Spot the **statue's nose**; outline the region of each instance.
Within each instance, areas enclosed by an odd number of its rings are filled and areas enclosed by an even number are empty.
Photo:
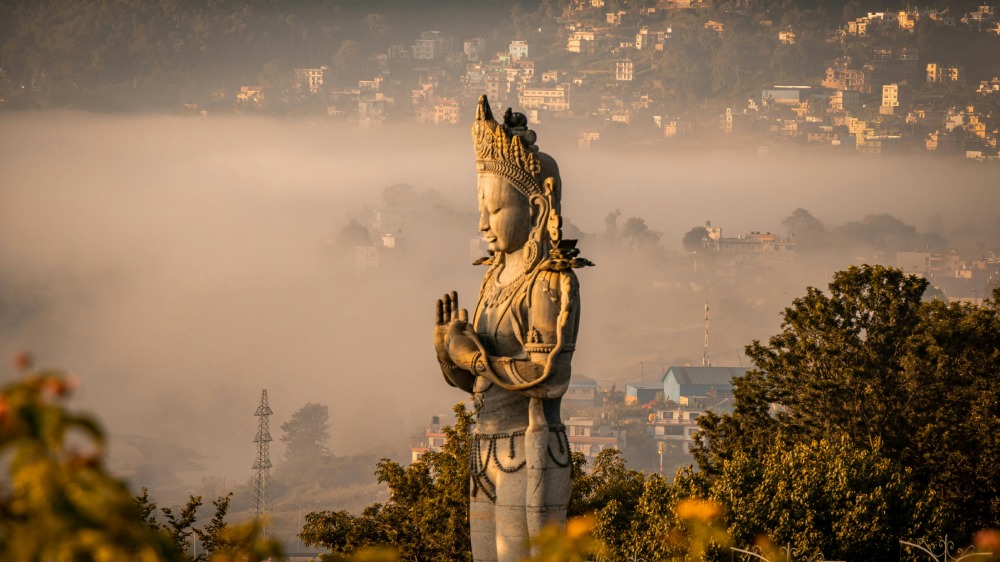
[[[479,227],[479,231],[486,232],[489,228],[489,218],[486,209],[482,209],[480,214]]]

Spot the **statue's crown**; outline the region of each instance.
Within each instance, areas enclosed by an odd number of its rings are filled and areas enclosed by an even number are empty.
[[[538,154],[538,147],[534,144],[537,137],[534,131],[527,129],[527,117],[520,113],[514,113],[508,107],[502,124],[494,120],[486,95],[482,95],[479,100],[477,115],[472,128],[473,143],[476,153],[477,173],[493,173],[508,179],[526,195],[543,194],[542,164]]]

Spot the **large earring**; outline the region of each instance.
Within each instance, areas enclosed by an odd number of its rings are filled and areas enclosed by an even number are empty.
[[[533,239],[529,239],[525,244],[522,250],[523,264],[524,269],[523,273],[525,274],[529,273],[534,266],[538,255],[538,242]]]

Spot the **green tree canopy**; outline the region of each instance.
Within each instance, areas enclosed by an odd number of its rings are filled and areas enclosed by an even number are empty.
[[[734,382],[735,405],[732,415],[705,415],[698,420],[702,430],[693,452],[700,467],[717,482],[739,477],[743,491],[765,486],[773,463],[783,464],[786,455],[812,456],[812,450],[840,451],[837,455],[866,465],[874,480],[885,479],[883,503],[859,503],[835,516],[827,499],[808,503],[808,509],[835,519],[816,528],[838,524],[846,533],[851,521],[869,520],[885,526],[875,533],[889,541],[947,534],[958,541],[968,541],[975,531],[995,526],[1000,514],[1000,473],[996,459],[1000,453],[1000,392],[994,382],[1000,363],[1000,290],[982,307],[921,300],[928,282],[890,268],[865,265],[836,273],[827,293],[811,288],[784,311],[781,332],[765,343],[754,341],[746,349],[756,368]],[[742,523],[779,541],[792,540],[793,528],[780,526],[762,507],[755,521]],[[851,557],[878,561],[890,556],[862,537],[841,540],[855,546]],[[732,470],[749,459],[767,459],[755,473],[734,474]],[[860,479],[848,487],[858,502],[869,485]],[[752,517],[749,504],[742,503],[732,511],[742,518]],[[913,490],[891,498],[897,479]],[[794,485],[773,488],[780,494],[793,494]],[[787,502],[791,499],[774,496],[771,503]],[[847,470],[830,465],[821,471]],[[795,472],[799,478],[810,478],[807,472]],[[867,504],[864,514],[853,512]],[[897,510],[892,518],[882,511]]]
[[[307,545],[328,548],[336,556],[351,554],[365,548],[387,546],[397,549],[402,561],[437,561],[444,562],[472,560],[468,524],[469,502],[469,478],[468,464],[473,415],[461,403],[454,408],[456,419],[455,425],[445,427],[446,442],[441,452],[427,452],[418,461],[406,466],[383,458],[375,469],[378,480],[389,487],[390,499],[384,504],[376,503],[366,508],[359,517],[343,511],[328,511],[307,513],[300,539]]]
[[[286,444],[285,459],[291,464],[316,462],[330,455],[328,444],[330,438],[329,431],[329,414],[327,405],[315,403],[307,403],[292,415],[291,419],[281,425],[282,432],[281,441]]]

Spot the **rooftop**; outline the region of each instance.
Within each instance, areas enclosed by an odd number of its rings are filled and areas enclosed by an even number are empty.
[[[733,378],[745,375],[749,368],[741,367],[723,367],[681,366],[671,366],[664,374],[662,380],[665,380],[672,372],[676,381],[682,385],[730,385]]]

